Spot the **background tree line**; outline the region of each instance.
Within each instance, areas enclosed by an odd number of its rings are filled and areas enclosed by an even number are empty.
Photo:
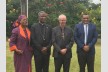
[[[66,15],[67,17],[67,25],[73,28],[74,29],[75,24],[79,23],[81,20],[81,14],[86,13],[90,14],[90,18],[91,22],[94,22],[92,23],[96,24],[98,33],[99,33],[99,38],[101,38],[101,4],[95,4],[90,2],[90,0],[29,0],[28,5],[28,21],[31,26],[34,23],[38,22],[38,12],[40,11],[44,11],[48,13],[48,17],[47,22],[49,24],[53,26],[51,27],[56,27],[54,26],[58,25],[58,21],[57,19],[59,15],[60,13],[61,15],[61,13]],[[13,22],[17,19],[20,14],[20,8],[21,10],[20,4],[20,0],[6,0],[6,36],[9,37],[10,37],[11,33],[12,27]]]

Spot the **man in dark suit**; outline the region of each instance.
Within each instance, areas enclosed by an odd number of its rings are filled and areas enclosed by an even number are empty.
[[[94,65],[95,51],[95,44],[97,40],[98,36],[98,34],[96,30],[96,26],[93,24],[89,22],[89,15],[87,14],[83,14],[82,17],[82,22],[81,22],[78,24],[76,24],[74,34],[74,39],[77,45],[77,51],[78,61],[80,69],[80,72],[85,72],[85,67],[87,63],[87,66],[88,72],[94,72]]]
[[[34,57],[35,63],[36,72],[49,72],[49,62],[50,54],[50,50],[52,43],[51,38],[52,40],[51,36],[52,38],[52,30],[51,25],[50,27],[47,23],[46,25],[46,19],[47,15],[44,11],[40,11],[38,14],[39,19],[39,23],[35,24],[32,25],[31,30],[31,45],[33,49],[34,53]]]
[[[54,60],[55,68],[55,72],[60,72],[60,70],[63,63],[63,71],[65,72],[69,72],[71,57],[72,57],[72,53],[71,49],[73,45],[74,41],[73,38],[73,34],[72,29],[66,26],[66,16],[62,14],[58,17],[59,22],[59,26],[58,26],[54,28],[53,27],[52,36],[52,41],[54,48],[53,52]]]

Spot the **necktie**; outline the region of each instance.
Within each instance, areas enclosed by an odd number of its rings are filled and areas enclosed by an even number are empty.
[[[61,29],[62,35],[63,40],[64,38],[64,29]]]

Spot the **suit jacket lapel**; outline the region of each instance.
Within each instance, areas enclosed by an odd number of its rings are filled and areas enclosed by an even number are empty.
[[[90,34],[91,24],[89,22],[88,27],[88,32],[87,41],[88,41]]]
[[[41,39],[42,39],[42,34],[40,25],[38,23],[38,27],[37,27],[39,32],[37,33],[39,34]]]
[[[61,29],[59,25],[58,28],[58,34],[59,32],[61,36]]]
[[[62,38],[61,36],[62,36],[60,25],[59,27],[58,25],[58,31],[57,29],[58,33],[58,34],[62,40]]]
[[[46,39],[48,32],[48,28],[49,28],[46,24],[45,27],[45,37]]]
[[[64,38],[65,40],[68,35],[67,27],[65,27],[64,32]]]
[[[82,22],[81,24],[81,32],[83,33],[83,37],[85,35],[84,28],[84,26]]]
[[[81,27],[80,31],[81,29],[82,36],[83,40],[82,38],[83,42],[84,43],[85,32],[84,31],[84,26],[82,22],[80,27]]]

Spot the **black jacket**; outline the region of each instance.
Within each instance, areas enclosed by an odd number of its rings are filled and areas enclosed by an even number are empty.
[[[53,56],[56,58],[60,56],[60,50],[62,49],[61,46],[63,45],[62,42],[63,44],[62,40],[63,42],[61,34],[61,30],[60,26],[56,26],[58,27],[53,28],[52,35],[52,41],[54,48],[53,52]],[[72,57],[72,53],[71,49],[73,45],[74,41],[73,36],[73,32],[71,28],[67,27],[65,27],[64,30],[64,40],[65,44],[64,42],[66,49],[67,47],[67,51],[65,55],[66,57],[67,58],[71,58]]]
[[[43,29],[45,29],[43,34],[41,30],[42,30],[41,24],[39,23],[36,24],[36,23],[32,25],[31,28],[31,39],[30,43],[34,51],[35,56],[36,55],[38,55],[42,54],[41,51],[42,47],[47,47],[48,48],[47,53],[48,54],[50,55],[50,50],[52,43],[51,44],[52,40],[51,42],[52,32],[52,27],[46,24],[44,26],[45,28]],[[43,38],[44,35],[44,40]]]

